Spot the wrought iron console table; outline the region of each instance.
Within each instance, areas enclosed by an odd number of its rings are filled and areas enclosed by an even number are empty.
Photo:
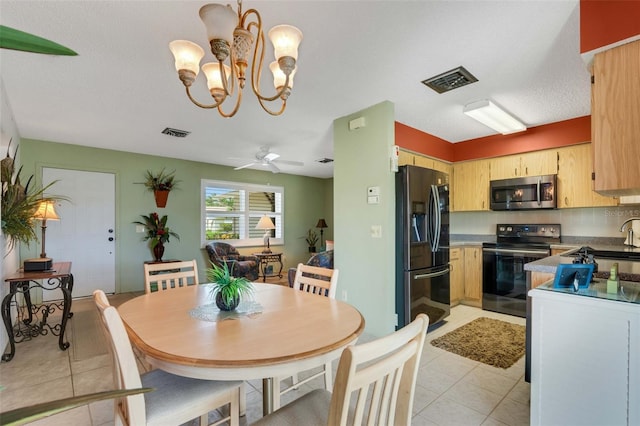
[[[2,361],[9,361],[15,356],[15,344],[42,335],[52,334],[59,337],[59,346],[61,350],[66,350],[71,345],[63,339],[67,321],[74,315],[71,311],[73,282],[73,276],[71,272],[71,262],[59,262],[53,264],[52,269],[48,271],[30,272],[20,271],[4,280],[10,285],[9,292],[2,301],[2,317],[9,339],[10,351],[2,355]],[[32,304],[30,290],[34,288],[41,288],[45,290],[61,289],[63,296],[62,302],[48,302],[38,305]],[[47,322],[49,315],[57,311],[62,311],[62,318],[60,323],[52,325]],[[12,306],[17,310],[16,325],[12,325],[11,310]],[[18,301],[17,294],[22,294],[23,301]]]

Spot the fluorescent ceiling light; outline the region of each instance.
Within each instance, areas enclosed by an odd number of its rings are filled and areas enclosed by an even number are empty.
[[[526,126],[522,123],[490,101],[488,100],[482,100],[465,105],[463,111],[465,114],[473,118],[483,124],[504,135],[526,130]]]

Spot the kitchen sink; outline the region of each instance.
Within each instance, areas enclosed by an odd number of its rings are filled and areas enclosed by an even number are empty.
[[[640,261],[640,248],[636,248],[630,247],[629,249],[617,250],[603,250],[595,249],[585,246],[577,250],[562,255],[564,256],[573,257],[580,255],[592,256],[596,259],[605,259],[625,261]]]

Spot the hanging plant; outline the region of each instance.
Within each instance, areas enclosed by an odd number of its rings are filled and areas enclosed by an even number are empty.
[[[165,208],[168,197],[168,193],[172,190],[176,188],[179,181],[175,177],[175,170],[167,173],[164,168],[159,172],[154,174],[152,171],[147,170],[145,174],[145,182],[143,182],[146,188],[154,193],[156,203],[156,207]]]

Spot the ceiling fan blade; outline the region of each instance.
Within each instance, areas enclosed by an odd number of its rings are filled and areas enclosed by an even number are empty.
[[[77,56],[76,52],[66,47],[52,41],[25,32],[1,25],[0,26],[0,48],[36,53],[58,55]]]
[[[294,166],[304,166],[304,163],[299,161],[285,160],[278,159],[273,161],[280,164],[284,164]]]
[[[268,161],[267,166],[271,169],[272,173],[279,173],[280,171],[280,170],[276,165],[271,162],[269,162]]]
[[[253,162],[237,167],[234,168],[234,170],[239,170],[250,167],[257,164],[256,162]]]

